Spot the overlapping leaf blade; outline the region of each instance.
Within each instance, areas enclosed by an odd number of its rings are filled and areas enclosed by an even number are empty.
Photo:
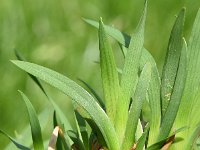
[[[140,67],[142,71],[142,69],[145,63],[146,64],[148,61],[151,65],[152,67],[151,75],[151,79],[149,85],[148,94],[149,104],[151,111],[150,128],[148,138],[148,145],[150,145],[156,142],[158,137],[161,120],[161,111],[160,94],[160,86],[161,82],[160,81],[159,72],[158,72],[156,64],[153,58],[150,54],[149,52],[144,49],[143,50],[143,54],[141,58],[141,60]]]
[[[143,46],[144,42],[144,31],[146,16],[147,7],[147,3],[145,3],[143,14],[136,30],[133,35],[126,55],[123,69],[121,77],[121,87],[122,93],[123,95],[121,99],[117,104],[117,113],[116,126],[116,130],[119,136],[120,140],[124,139],[123,138],[124,131],[128,117],[128,111],[130,100],[137,82],[139,68],[140,60],[142,53]]]
[[[41,83],[37,78],[37,77],[34,76],[28,73],[28,74],[31,78],[38,86],[45,95],[50,102],[53,106],[56,112],[59,116],[61,120],[64,125],[64,128],[67,130],[72,130],[72,129],[71,125],[63,112],[59,107],[49,95],[44,88]],[[18,60],[23,61],[25,61],[25,58],[21,55],[19,51],[15,50],[15,54],[18,59]]]
[[[31,129],[32,136],[34,149],[37,150],[42,150],[44,149],[42,136],[41,129],[38,118],[37,117],[36,111],[35,110],[28,98],[27,98],[25,94],[24,94],[20,91],[19,91],[26,105],[29,117],[29,118]]]
[[[156,142],[158,134],[159,134],[159,130],[161,118],[161,114],[160,97],[160,79],[156,64],[153,58],[149,52],[144,48],[143,47],[141,59],[140,68],[143,68],[144,64],[146,64],[146,62],[150,62],[152,67],[152,78],[150,84],[150,86],[148,92],[149,99],[151,110],[151,121],[150,128],[149,139],[148,141],[150,145]],[[105,29],[108,34],[115,39],[121,44],[126,47],[128,47],[130,43],[131,37],[128,35],[124,33],[123,33],[116,29],[112,27],[108,26],[105,25]],[[84,19],[87,23],[97,28],[99,27],[98,22],[92,20],[86,19]],[[122,49],[125,51],[122,53],[127,54],[126,49]]]
[[[126,129],[125,136],[122,147],[122,149],[126,150],[131,149],[131,148],[136,141],[135,140],[135,134],[137,127],[137,126],[141,111],[143,102],[145,99],[149,85],[149,84],[151,77],[151,66],[148,62],[144,67],[141,73],[136,89],[135,93],[133,97],[133,101],[130,108],[129,113]]]
[[[29,77],[34,81],[45,95],[50,102],[53,106],[57,113],[59,117],[62,121],[61,125],[62,124],[64,124],[63,129],[68,130],[72,130],[72,127],[68,120],[63,112],[59,107],[49,95],[45,89],[42,85],[40,81],[37,79],[38,78],[28,73]],[[23,61],[27,60],[20,54],[20,52],[15,49],[15,54],[18,60]],[[65,137],[66,135],[65,140],[66,138],[67,147],[71,147],[69,146],[72,145],[72,141],[71,140],[66,133]]]
[[[32,63],[20,61],[11,61],[20,68],[33,75],[45,81],[51,85],[57,88],[65,94],[69,96],[81,106],[84,110],[88,112],[88,113],[97,125],[102,133],[104,137],[109,149],[114,149],[118,150],[119,149],[119,145],[117,137],[113,126],[111,122],[105,113],[101,108],[95,101],[93,97],[81,87],[73,81],[62,75],[54,71],[49,69]]]
[[[178,134],[178,136],[185,139],[185,140],[176,144],[173,148],[176,149],[185,149],[186,147],[189,143],[187,142],[191,142],[188,137],[191,137],[193,133],[198,127],[196,126],[197,124],[200,120],[199,116],[200,112],[200,108],[196,109],[194,107],[199,103],[200,99],[196,97],[198,95],[199,91],[200,80],[199,76],[200,72],[199,65],[200,67],[200,50],[199,52],[200,46],[200,9],[199,9],[196,16],[193,26],[192,30],[188,44],[188,52],[187,75],[185,87],[183,96],[175,123],[176,127],[186,126],[190,127],[184,132],[182,132]],[[195,118],[195,122],[192,121],[194,116],[193,115],[198,113],[198,117]]]
[[[87,88],[96,99],[102,108],[105,109],[105,105],[103,101],[93,88],[87,83],[84,81],[80,79],[78,80],[81,81]]]
[[[179,107],[179,106],[181,102],[182,95],[184,90],[186,77],[187,73],[186,67],[187,65],[187,46],[185,41],[181,52],[181,56],[179,62],[179,64],[177,72],[175,81],[174,86],[171,97],[171,99],[168,106],[165,114],[162,121],[160,129],[160,133],[158,139],[161,140],[166,138],[169,134],[174,123]]]
[[[169,41],[168,48],[166,56],[162,74],[161,89],[162,107],[162,115],[164,115],[170,100],[174,85],[176,77],[177,70],[182,47],[183,28],[185,15],[185,9],[182,9],[179,14],[172,29]]]

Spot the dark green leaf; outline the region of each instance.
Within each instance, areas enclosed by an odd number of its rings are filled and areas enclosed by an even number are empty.
[[[43,142],[42,138],[41,129],[38,118],[37,117],[36,111],[35,110],[28,98],[27,98],[25,94],[20,91],[19,91],[26,105],[29,117],[29,118],[31,129],[32,136],[34,149],[37,150],[42,150],[44,149]]]
[[[171,98],[172,93],[175,82],[176,76],[177,71],[180,57],[183,43],[182,41],[183,34],[183,30],[185,15],[185,9],[182,9],[179,14],[172,29],[169,41],[168,48],[167,52],[163,69],[162,74],[161,89],[162,107],[162,116],[165,114],[167,107]]]
[[[57,88],[64,93],[69,96],[81,106],[88,113],[98,126],[104,137],[108,146],[108,148],[118,150],[119,148],[118,138],[117,137],[113,126],[111,122],[108,117],[100,106],[96,102],[92,96],[81,87],[73,81],[66,77],[54,71],[49,69],[32,63],[20,61],[11,61],[20,68],[33,75],[45,81],[51,85]]]
[[[187,63],[187,46],[185,42],[184,43],[182,50],[181,55],[179,62],[179,64],[175,81],[171,97],[171,99],[167,108],[166,112],[164,116],[161,124],[160,133],[158,138],[161,139],[165,139],[169,134],[174,123],[174,121],[176,117],[178,111],[182,96],[184,90],[186,77],[187,73],[186,67]]]

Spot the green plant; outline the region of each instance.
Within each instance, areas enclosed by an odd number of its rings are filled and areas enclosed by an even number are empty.
[[[188,45],[183,37],[183,33],[185,13],[185,9],[182,9],[177,17],[171,32],[161,79],[158,72],[155,61],[149,52],[143,47],[144,43],[144,32],[147,9],[147,3],[145,3],[145,7],[140,21],[135,31],[132,36],[122,33],[116,29],[104,25],[101,18],[99,23],[91,20],[85,19],[87,23],[99,28],[99,38],[100,60],[101,75],[104,98],[100,98],[96,92],[86,83],[81,81],[88,89],[90,94],[78,84],[66,77],[50,69],[31,63],[23,61],[19,53],[16,54],[19,60],[11,61],[17,66],[28,73],[44,93],[55,110],[53,115],[54,129],[52,136],[49,143],[49,149],[76,149],[80,150],[91,149],[128,150],[133,149],[140,150],[145,149],[149,150],[164,149],[173,149],[177,150],[182,149],[193,149],[199,145],[194,144],[200,133],[200,111],[198,108],[200,102],[199,95],[199,86],[200,80],[198,76],[200,73],[200,54],[198,51],[200,47],[200,10],[198,11]],[[70,97],[73,103],[76,126],[73,128],[69,121],[51,97],[47,93],[38,79],[42,80],[48,83]],[[44,149],[40,126],[37,116],[33,107],[28,98],[21,92],[20,92],[27,107],[30,121],[34,149]],[[113,52],[108,40],[108,35],[112,36],[120,45],[124,58],[124,65],[122,69],[117,68],[114,57]],[[5,135],[20,149],[30,149],[21,145],[3,131],[0,131]],[[147,109],[151,110],[149,114],[144,114]]]

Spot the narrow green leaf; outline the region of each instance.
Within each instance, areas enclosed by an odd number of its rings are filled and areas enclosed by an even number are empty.
[[[145,8],[143,14],[143,15],[136,30],[131,39],[130,44],[128,49],[127,54],[125,58],[124,66],[121,79],[121,86],[123,91],[125,95],[124,95],[128,100],[126,100],[127,105],[129,104],[129,100],[136,84],[136,79],[138,75],[140,60],[142,54],[142,50],[144,42],[144,31],[146,16],[146,11],[147,7],[145,4]]]
[[[103,101],[93,88],[87,83],[84,81],[80,79],[77,79],[82,82],[92,94],[96,99],[102,108],[105,109],[105,106]]]
[[[133,97],[133,101],[130,108],[129,113],[129,115],[128,119],[124,138],[122,148],[124,150],[132,149],[131,148],[136,141],[135,140],[135,134],[137,127],[137,126],[141,111],[143,102],[145,99],[149,85],[149,84],[151,77],[151,67],[149,63],[147,63],[144,67],[142,71],[137,85],[136,90]]]
[[[31,150],[29,148],[21,144],[14,139],[5,132],[0,129],[0,133],[4,134],[8,139],[9,137],[9,139],[18,149],[23,150]]]
[[[67,130],[72,130],[71,124],[69,122],[65,115],[59,107],[49,95],[44,88],[40,82],[37,78],[37,77],[34,76],[28,73],[29,77],[34,81],[45,95],[50,102],[53,106],[55,110],[59,116],[59,117],[62,121],[64,125],[64,128]],[[21,55],[19,51],[15,50],[15,54],[18,60],[25,61],[25,58]],[[69,146],[70,144],[71,146],[72,142],[66,134],[66,139]]]
[[[20,68],[44,81],[57,88],[65,94],[69,96],[81,106],[82,106],[84,110],[88,113],[97,125],[102,133],[104,137],[109,149],[113,149],[117,150],[119,149],[119,145],[117,137],[113,126],[111,122],[108,117],[100,106],[96,102],[92,96],[81,87],[73,81],[66,77],[54,71],[49,69],[32,63],[20,61],[11,61]]]
[[[38,86],[47,97],[49,96],[47,94],[40,82],[37,78],[30,74],[28,74],[30,77]],[[20,53],[20,52],[15,49],[15,54],[18,60],[22,61],[26,61],[26,60]]]
[[[153,58],[149,52],[144,48],[143,48],[142,52],[140,68],[144,68],[143,67],[145,63],[150,62],[152,67],[152,80],[151,78],[150,86],[148,92],[149,99],[151,110],[151,121],[150,126],[149,139],[148,141],[150,145],[156,142],[159,131],[160,125],[161,116],[160,109],[161,111],[160,98],[160,80],[159,73],[157,69],[156,64]],[[105,29],[107,33],[115,39],[121,44],[127,48],[129,45],[131,37],[129,35],[122,33],[118,30],[112,27],[106,26],[105,25]],[[85,21],[89,24],[97,28],[99,27],[98,22],[87,19]],[[123,52],[125,56],[127,54],[126,50],[124,47]],[[120,70],[117,72],[121,73],[122,71]]]
[[[181,52],[181,56],[179,62],[179,64],[175,81],[173,89],[171,96],[171,99],[167,108],[166,112],[164,116],[161,124],[160,133],[158,138],[160,139],[164,139],[168,136],[173,125],[178,111],[181,100],[185,85],[186,76],[187,72],[186,68],[187,62],[187,46],[185,41]]]
[[[148,95],[149,104],[151,112],[150,115],[151,115],[150,124],[150,129],[148,139],[148,145],[150,145],[156,142],[159,133],[161,118],[161,112],[160,95],[160,81],[159,72],[158,72],[156,64],[152,56],[147,51],[143,50],[143,54],[141,59],[140,68],[142,68],[143,67],[145,63],[150,62],[152,70],[151,75],[151,79],[149,84]]]
[[[103,90],[104,94],[104,98],[106,110],[106,112],[113,123],[115,122],[114,119],[115,119],[116,111],[116,105],[118,101],[120,91],[118,74],[113,52],[108,40],[104,27],[102,20],[100,18],[99,25],[99,42],[100,56],[100,60],[101,74]]]
[[[38,116],[41,127],[41,131],[46,130],[47,126],[49,125],[49,121],[53,119],[52,118],[51,115],[53,114],[53,110],[51,105],[47,104],[44,110],[39,113]],[[19,133],[19,134],[16,138],[16,140],[20,143],[22,143],[28,147],[32,147],[33,145],[32,137],[30,135],[30,125],[26,125],[23,130],[23,131]],[[10,142],[4,149],[5,150],[11,150],[16,148],[12,145],[14,144]]]
[[[117,42],[118,41],[125,46],[128,47],[130,42],[130,36],[124,33],[123,33],[116,29],[112,27],[106,25],[105,28],[105,32],[112,36],[112,37],[116,38]],[[95,21],[88,19],[83,18],[84,21],[89,24],[97,28],[99,28],[99,23],[96,21]]]
[[[172,29],[169,41],[168,48],[167,52],[163,69],[162,74],[161,89],[162,107],[162,116],[164,115],[168,105],[171,98],[172,93],[176,77],[177,70],[182,47],[183,44],[182,39],[183,34],[183,30],[185,15],[185,9],[182,9],[179,14]]]
[[[41,129],[38,118],[37,117],[36,111],[35,110],[28,98],[27,98],[25,94],[20,91],[19,91],[26,105],[29,117],[29,118],[31,129],[32,136],[34,149],[37,150],[42,150],[44,149],[43,142],[42,138]]]
[[[121,99],[117,104],[117,111],[118,109],[116,116],[117,116],[115,125],[116,129],[117,134],[118,133],[121,142],[122,140],[125,129],[128,116],[128,111],[130,100],[137,82],[139,68],[140,60],[142,53],[143,46],[144,42],[144,30],[146,17],[147,3],[145,3],[143,14],[141,18],[137,28],[131,39],[131,41],[125,59],[123,70],[121,78],[121,83],[122,95]]]
[[[89,149],[89,140],[88,133],[86,125],[86,122],[82,116],[76,111],[75,112],[78,123],[79,127],[80,127],[80,131],[83,143],[86,150]]]
[[[199,114],[200,114],[199,108],[197,109],[200,99],[199,97],[197,98],[200,88],[200,80],[199,76],[200,72],[199,65],[200,67],[200,50],[199,52],[200,46],[200,9],[199,9],[196,16],[191,33],[188,44],[188,52],[187,75],[185,87],[184,92],[177,117],[175,125],[178,127],[185,125],[189,126],[190,128],[186,131],[179,134],[180,137],[185,139],[185,140],[176,144],[175,147],[177,149],[184,149],[187,145],[189,141],[189,137],[191,137],[195,129],[194,129],[196,125],[200,120]],[[194,119],[194,114],[198,117]],[[195,122],[192,120],[196,120]]]

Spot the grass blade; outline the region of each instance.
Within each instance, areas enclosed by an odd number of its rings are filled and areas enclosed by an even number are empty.
[[[150,145],[156,142],[158,137],[159,133],[161,118],[161,112],[160,95],[160,86],[161,84],[158,70],[155,62],[153,58],[148,51],[144,50],[143,49],[143,54],[141,58],[140,68],[141,71],[143,67],[148,61],[151,65],[152,70],[151,75],[151,79],[149,85],[148,94],[149,104],[151,112],[150,123],[150,128],[148,138],[148,145]]]
[[[42,137],[40,123],[39,125],[39,120],[38,120],[36,112],[34,108],[29,100],[26,96],[25,94],[24,94],[20,91],[19,91],[26,105],[29,117],[29,118],[31,129],[32,136],[34,149],[37,150],[42,150],[44,149]]]
[[[119,145],[117,137],[113,126],[111,122],[105,113],[101,108],[95,101],[93,97],[81,87],[73,81],[66,77],[54,71],[49,69],[32,63],[20,61],[12,61],[13,63],[23,70],[39,78],[40,79],[45,81],[51,85],[55,87],[61,91],[65,94],[69,96],[81,106],[91,117],[97,125],[102,133],[104,137],[109,149],[113,149],[117,150],[119,149]]]
[[[66,117],[62,111],[59,107],[49,95],[44,88],[41,83],[37,78],[37,77],[34,76],[28,73],[29,77],[34,81],[45,95],[50,102],[53,106],[55,110],[59,116],[59,117],[62,121],[64,125],[64,128],[67,130],[72,130],[72,129],[71,125]],[[15,49],[15,54],[18,60],[24,61],[26,60],[20,53],[20,52]],[[65,137],[67,138],[69,142],[67,143],[71,143],[72,145],[72,143],[69,138],[70,137]]]
[[[126,150],[131,149],[131,148],[136,141],[135,140],[135,134],[137,126],[141,111],[143,102],[145,99],[147,92],[148,86],[149,88],[149,83],[151,76],[151,67],[149,63],[145,65],[139,79],[134,96],[133,97],[133,101],[130,108],[129,113],[129,115],[126,128],[125,137],[123,141],[122,149]]]
[[[18,149],[23,150],[30,150],[28,147],[24,146],[23,145],[19,143],[5,132],[1,130],[0,129],[0,133],[4,134],[6,137],[10,139],[10,140]]]
[[[187,62],[187,46],[185,41],[183,46],[180,59],[177,73],[175,81],[174,86],[171,97],[171,99],[167,108],[166,112],[164,116],[161,124],[160,133],[158,138],[160,139],[164,139],[168,136],[173,125],[178,111],[181,100],[185,85],[186,76],[187,72],[186,68]]]
[[[119,97],[119,95],[120,91],[118,74],[113,52],[108,40],[107,35],[105,31],[102,19],[100,19],[99,24],[99,40],[100,58],[101,76],[103,88],[104,98],[105,102],[106,112],[113,123],[115,122],[114,119],[115,119],[116,111],[116,107]]]
[[[159,132],[161,116],[160,109],[161,111],[160,98],[160,79],[156,64],[153,58],[149,52],[144,48],[143,48],[142,52],[140,68],[143,68],[145,63],[149,62],[151,63],[152,69],[152,78],[150,84],[150,86],[148,92],[149,99],[151,110],[151,119],[149,136],[149,140],[148,140],[150,145],[156,142]],[[105,29],[108,34],[115,39],[121,44],[127,48],[129,46],[131,38],[129,35],[123,33],[116,29],[112,27],[108,26],[105,25]],[[85,19],[86,22],[91,25],[97,28],[98,28],[99,25],[98,22],[87,19]],[[127,52],[125,48],[123,50],[124,52],[122,53],[126,54]],[[119,72],[121,73],[121,69]]]
[[[82,138],[82,139],[85,149],[89,149],[89,140],[88,133],[86,125],[86,122],[82,116],[76,111],[75,112],[78,123],[78,125],[79,125]]]
[[[197,95],[199,95],[200,84],[200,80],[199,76],[200,72],[199,65],[200,67],[200,50],[199,52],[200,46],[200,9],[199,9],[196,16],[191,33],[188,44],[188,53],[187,74],[186,83],[184,91],[184,95],[183,95],[179,111],[177,116],[175,125],[178,127],[185,125],[189,126],[190,127],[187,131],[179,133],[180,137],[186,139],[183,141],[178,143],[173,147],[176,149],[185,149],[189,141],[189,137],[191,137],[196,127],[196,125],[200,120],[199,114],[200,114],[199,108],[197,109],[200,100],[199,96],[197,99]],[[196,122],[193,122],[194,118],[195,113],[197,117],[195,118]]]
[[[130,36],[126,34],[121,32],[118,30],[112,27],[105,25],[105,32],[112,36],[112,37],[116,38],[117,41],[120,41],[118,42],[125,46],[128,47],[130,42]],[[97,28],[99,28],[99,23],[96,21],[95,21],[88,19],[83,18],[84,21],[89,24]]]
[[[27,73],[29,76],[38,86],[45,95],[50,102],[53,106],[59,116],[59,117],[62,121],[63,125],[64,123],[63,129],[65,128],[67,130],[72,130],[71,124],[69,122],[65,115],[59,107],[49,95],[44,88],[41,83],[37,78],[37,77],[34,76],[28,73]],[[25,61],[26,59],[21,55],[23,54],[19,54],[21,53],[15,49],[15,54],[18,60]],[[67,141],[68,145],[67,143],[68,147],[72,144],[72,142],[68,136],[69,135],[64,135],[67,137],[65,137]]]
[[[121,86],[123,97],[122,95],[121,102],[120,100],[117,104],[117,109],[116,130],[120,138],[120,141],[122,141],[125,127],[126,127],[126,124],[128,116],[128,111],[130,100],[131,97],[134,91],[134,90],[138,76],[140,58],[141,58],[144,41],[144,29],[146,17],[147,3],[145,3],[143,14],[136,30],[132,37],[127,53],[124,64],[124,66],[121,78]]]
[[[182,9],[179,14],[172,29],[169,41],[168,48],[167,52],[163,69],[162,74],[161,89],[162,107],[162,116],[164,115],[170,100],[174,85],[175,82],[178,65],[181,53],[182,46],[183,44],[182,39],[183,33],[183,29],[185,14],[185,9]]]

